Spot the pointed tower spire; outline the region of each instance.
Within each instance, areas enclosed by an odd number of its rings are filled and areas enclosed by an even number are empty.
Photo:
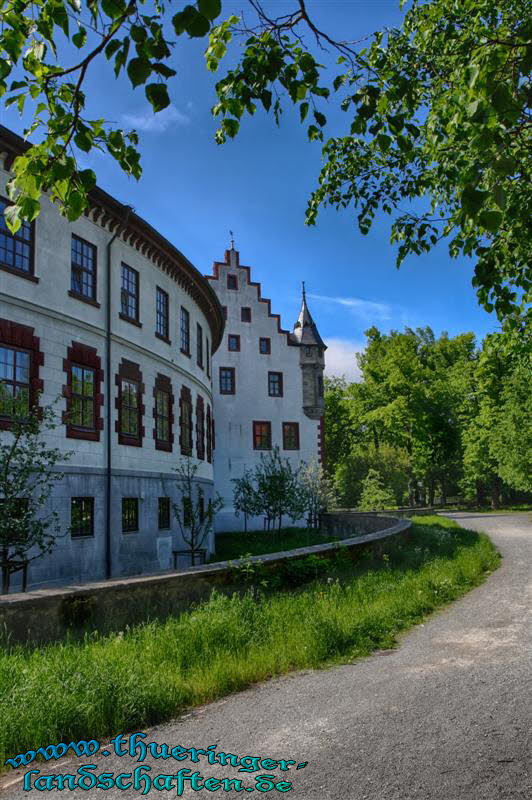
[[[299,344],[308,346],[313,345],[317,346],[325,350],[326,346],[321,338],[316,325],[313,320],[307,305],[305,286],[305,282],[302,282],[302,303],[298,318],[294,326],[293,335]]]

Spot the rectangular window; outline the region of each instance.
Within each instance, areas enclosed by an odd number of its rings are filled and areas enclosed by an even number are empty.
[[[167,341],[169,340],[169,294],[157,286],[156,291],[156,336]]]
[[[24,415],[29,413],[30,403],[30,354],[25,351],[0,345],[0,417],[11,418],[16,411]]]
[[[203,331],[202,327],[198,322],[197,327],[197,364],[202,370],[204,366],[203,357]]]
[[[228,274],[227,277],[227,288],[231,290],[238,290],[238,280],[236,275],[234,274]]]
[[[234,352],[240,351],[240,335],[230,334],[228,336],[228,350]]]
[[[241,307],[241,321],[244,322],[251,322],[251,308],[249,307]]]
[[[155,399],[155,415],[156,441],[160,443],[170,444],[170,397],[169,392],[161,389],[157,389]]]
[[[71,523],[70,532],[72,537],[94,536],[94,497],[71,497]]]
[[[81,298],[96,301],[96,282],[97,250],[94,245],[75,235],[72,235],[71,248],[71,292]]]
[[[283,422],[282,430],[283,436],[283,449],[288,450],[299,450],[299,423],[295,422]]]
[[[210,346],[210,342],[208,338],[206,336],[206,369],[207,377],[210,378],[211,376],[211,367]]]
[[[181,306],[180,319],[180,344],[181,352],[187,355],[190,355],[190,316],[188,310]]]
[[[271,342],[270,338],[264,337],[259,337],[259,352],[262,354],[271,354]]]
[[[159,530],[170,529],[170,497],[158,497],[158,526]]]
[[[71,389],[70,408],[68,424],[74,427],[86,430],[95,430],[95,422],[96,412],[95,403],[96,399],[95,392],[95,370],[90,368],[74,364],[71,365]]]
[[[227,367],[219,367],[219,382],[220,394],[235,394],[235,368]]]
[[[268,392],[269,396],[276,397],[283,397],[283,374],[280,372],[268,372]]]
[[[271,450],[271,423],[267,421],[253,421],[253,448],[257,450]]]
[[[11,205],[8,200],[0,197],[0,266],[17,271],[26,276],[33,276],[33,224],[24,221],[16,234],[12,235],[7,227],[4,214],[6,208]]]
[[[180,433],[181,455],[192,455],[192,400],[190,390],[186,387],[182,387],[180,402]]]
[[[122,434],[136,438],[140,438],[140,405],[139,400],[140,388],[138,382],[128,379],[121,379],[121,401],[120,405],[121,413],[121,426],[120,431]]]
[[[139,527],[139,503],[138,498],[122,498],[122,532],[129,532],[138,531]]]
[[[135,270],[122,262],[121,269],[121,317],[129,321],[138,322],[139,318],[139,273]]]

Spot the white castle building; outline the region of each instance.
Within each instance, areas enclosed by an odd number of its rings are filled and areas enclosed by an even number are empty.
[[[13,409],[9,396],[23,396],[30,411],[55,403],[59,425],[45,435],[48,444],[73,455],[59,467],[65,478],[55,487],[50,506],[58,512],[63,532],[51,553],[30,563],[27,587],[47,586],[168,570],[182,565],[179,554],[185,547],[170,507],[180,499],[173,470],[183,457],[197,464],[196,501],[207,504],[216,489],[228,504],[216,521],[217,530],[236,530],[242,525],[232,509],[232,481],[266,449],[278,444],[283,456],[308,461],[321,454],[324,346],[304,302],[293,332],[284,331],[247,267],[239,266],[237,252],[232,248],[207,280],[179,250],[130,209],[97,187],[90,195],[91,209],[76,222],[68,222],[45,196],[39,217],[12,235],[5,226],[3,211],[9,203],[5,187],[13,159],[28,147],[24,140],[0,125],[0,437],[9,439]],[[12,576],[12,591],[20,587],[21,574]],[[213,534],[203,546],[214,552]]]
[[[214,464],[215,488],[224,498],[224,508],[216,517],[216,531],[232,531],[244,529],[243,516],[236,516],[233,504],[234,480],[259,461],[261,454],[277,446],[283,458],[289,458],[296,466],[302,461],[309,462],[322,457],[323,418],[324,407],[323,392],[324,353],[326,349],[308,309],[304,291],[299,315],[292,332],[282,329],[279,315],[272,313],[270,300],[262,297],[260,283],[251,280],[251,268],[240,264],[238,252],[233,247],[225,253],[225,262],[214,262],[213,274],[207,276],[222,305],[226,322],[223,341],[213,357],[214,413],[216,424],[216,452]],[[247,528],[263,530],[265,520],[257,517],[248,520]]]

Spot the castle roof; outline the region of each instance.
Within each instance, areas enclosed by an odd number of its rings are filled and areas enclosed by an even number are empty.
[[[323,341],[319,333],[316,325],[307,306],[305,288],[303,282],[302,297],[302,303],[298,318],[294,326],[293,335],[300,345],[317,346],[325,350],[326,346]]]

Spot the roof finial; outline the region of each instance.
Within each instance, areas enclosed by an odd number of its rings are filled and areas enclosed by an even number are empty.
[[[302,296],[303,302],[307,302],[306,301],[305,283],[306,282],[302,281]]]
[[[229,230],[230,235],[231,239],[231,250],[234,250],[234,235],[232,230]]]

